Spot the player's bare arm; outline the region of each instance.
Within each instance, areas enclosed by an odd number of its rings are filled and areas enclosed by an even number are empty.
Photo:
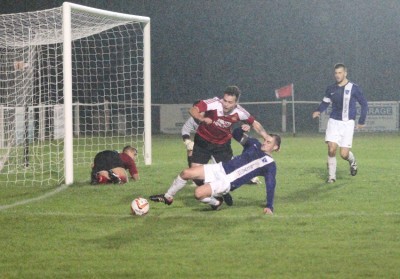
[[[241,127],[241,129],[245,132],[249,132],[251,128],[250,125],[246,124],[242,124]]]
[[[133,174],[131,177],[133,180],[138,181],[140,179],[139,174]]]
[[[261,136],[266,140],[269,135],[268,134],[262,126],[258,121],[254,120],[254,121],[252,125],[253,129]]]
[[[212,119],[208,118],[209,117],[204,117],[204,113],[202,113],[200,112],[198,107],[194,106],[191,109],[190,107],[189,113],[194,119],[200,122],[205,122],[206,124],[210,124],[212,123]]]

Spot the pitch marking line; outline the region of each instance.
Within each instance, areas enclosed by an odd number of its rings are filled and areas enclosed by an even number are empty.
[[[272,216],[263,215],[267,218],[290,219],[296,218],[297,219],[329,218],[330,217],[336,218],[339,217],[353,217],[358,216],[371,217],[379,217],[386,216],[390,217],[395,216],[400,216],[400,212],[384,212],[380,213],[358,212],[343,212],[323,214],[291,214],[293,215],[276,214]],[[36,216],[58,216],[78,218],[123,218],[132,217],[132,214],[129,213],[125,214],[100,214],[92,213],[94,214],[59,212],[37,212],[33,213],[27,212],[29,213],[22,213],[23,215]],[[228,218],[241,219],[245,219],[257,217],[261,217],[263,216],[262,212],[261,214],[244,216],[239,217],[235,215],[213,216],[213,218],[228,219]],[[180,217],[185,218],[193,218],[200,217],[202,216],[190,214],[181,214]],[[160,214],[162,215],[154,215],[155,217],[160,218],[170,218],[174,216],[167,214],[169,215]],[[136,216],[139,218],[153,217],[151,213],[146,216]]]
[[[18,206],[27,204],[33,202],[39,201],[45,199],[58,193],[68,188],[68,187],[69,186],[64,184],[54,190],[43,195],[38,197],[33,198],[20,201],[16,202],[12,204],[6,205],[0,205],[0,211],[12,208]]]

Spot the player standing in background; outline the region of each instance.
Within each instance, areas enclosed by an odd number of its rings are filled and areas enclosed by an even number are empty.
[[[215,97],[211,99],[202,100],[195,105],[190,109],[190,113],[193,118],[200,123],[195,135],[191,167],[207,164],[213,156],[216,162],[228,161],[232,158],[233,154],[230,141],[232,137],[232,126],[240,121],[244,122],[252,126],[257,133],[265,139],[269,136],[260,123],[243,108],[238,104],[241,92],[237,86],[228,86],[225,90],[222,98]],[[154,201],[160,201],[168,204],[172,203],[174,195],[186,185],[182,181],[176,181],[168,190],[164,195],[154,195],[149,198]],[[225,201],[228,205],[234,204],[231,197],[228,192],[224,197]],[[204,184],[203,180],[193,180],[199,186]],[[181,178],[177,177],[178,180]]]
[[[336,180],[336,169],[337,165],[336,156],[337,147],[340,146],[340,154],[343,159],[348,161],[350,166],[350,174],[354,177],[357,173],[357,164],[355,156],[350,150],[352,146],[356,114],[357,114],[356,101],[361,105],[361,112],[356,129],[360,129],[364,127],[368,109],[368,103],[364,96],[363,92],[357,84],[350,82],[347,78],[347,67],[343,64],[339,63],[334,66],[334,75],[337,83],[327,87],[324,98],[315,112],[313,112],[312,117],[316,118],[332,104],[332,111],[329,118],[326,131],[325,140],[328,146],[328,158],[327,162],[328,170],[328,175],[327,183],[334,183]]]
[[[187,153],[187,159],[188,165],[190,168],[191,164],[192,156],[193,151],[194,143],[191,139],[190,135],[192,132],[196,132],[198,125],[193,118],[194,117],[189,117],[182,127],[181,134],[182,134],[182,138],[186,147]]]
[[[186,121],[182,127],[181,132],[182,138],[186,147],[187,153],[187,159],[189,168],[191,166],[191,162],[194,144],[194,143],[191,139],[191,133],[195,133],[198,129],[199,123],[197,123],[193,117],[189,117]],[[197,101],[192,104],[195,105],[201,100],[197,100]]]

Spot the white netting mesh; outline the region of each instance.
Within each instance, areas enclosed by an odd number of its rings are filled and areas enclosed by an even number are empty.
[[[16,14],[0,15],[0,181],[17,185],[38,185],[62,183],[64,178],[64,157],[63,58],[62,7],[43,11]],[[128,144],[139,148],[143,148],[143,34],[142,23],[124,19],[72,9],[71,17],[73,112],[75,181],[89,180],[90,165],[93,157],[99,151],[105,149],[121,149]]]

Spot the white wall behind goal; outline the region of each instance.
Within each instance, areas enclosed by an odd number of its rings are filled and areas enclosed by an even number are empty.
[[[165,104],[160,106],[160,132],[168,134],[180,134],[182,127],[186,120],[190,117],[189,110],[192,106],[192,104]]]

